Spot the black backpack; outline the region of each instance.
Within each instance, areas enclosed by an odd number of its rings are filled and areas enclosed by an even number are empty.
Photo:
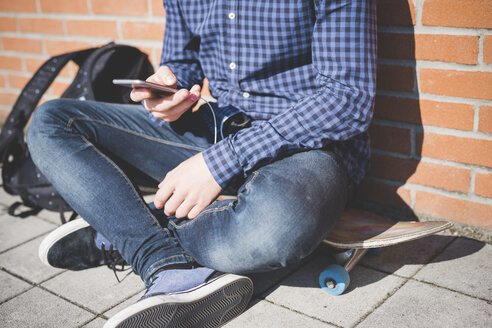
[[[116,78],[125,79],[145,79],[154,72],[153,68],[146,54],[131,46],[119,45],[112,42],[104,46],[68,53],[52,57],[41,66],[21,92],[0,133],[0,160],[2,164],[2,173],[3,187],[7,193],[20,196],[22,201],[16,202],[9,207],[9,214],[23,218],[35,214],[44,209],[60,212],[62,224],[66,222],[64,212],[72,210],[54,188],[35,166],[31,158],[25,142],[24,130],[40,99],[63,67],[72,59],[79,67],[77,75],[61,97],[84,100],[94,100],[124,104],[132,102],[129,96],[131,89],[113,85],[112,80]],[[29,210],[17,213],[18,208],[22,205],[27,206]],[[70,218],[75,218],[75,211]]]

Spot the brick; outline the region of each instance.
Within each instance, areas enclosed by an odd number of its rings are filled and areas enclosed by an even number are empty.
[[[474,106],[467,104],[442,102],[427,100],[377,95],[375,105],[374,117],[380,119],[402,122],[421,125],[426,125],[444,127],[469,131],[473,129],[474,117]]]
[[[387,90],[402,91],[411,92],[414,90],[415,82],[415,68],[408,66],[384,65],[378,65],[377,70],[377,89],[382,90]]]
[[[483,61],[486,63],[492,63],[492,35],[486,35],[483,40]]]
[[[122,30],[123,39],[155,40],[158,41],[162,41],[164,34],[164,23],[152,23],[143,21],[139,22],[130,21],[126,22],[123,22],[121,26]]]
[[[83,14],[87,14],[89,13],[87,4],[87,0],[73,0],[69,1],[61,0],[40,0],[41,12],[46,13],[66,13]]]
[[[0,56],[0,69],[2,69],[18,71],[22,70],[22,63],[20,58],[19,57],[7,56]]]
[[[160,66],[161,57],[162,53],[162,47],[160,46],[158,47],[154,47],[152,52],[151,61],[156,69]]]
[[[0,75],[0,88],[1,88],[5,87],[6,83],[5,85],[5,77],[2,75]]]
[[[27,72],[32,73],[33,73],[44,63],[47,58],[46,59],[34,58],[25,58],[26,68]]]
[[[410,190],[403,187],[398,187],[381,183],[379,182],[373,181],[366,179],[360,183],[357,193],[357,199],[360,200],[374,202],[383,204],[398,208],[409,208],[411,205],[411,199]]]
[[[423,5],[422,20],[422,25],[459,27],[476,28],[492,28],[492,0],[463,0],[459,1],[439,0],[426,0]]]
[[[11,17],[0,17],[0,31],[5,32],[7,31],[12,32],[17,30],[16,19]]]
[[[43,51],[42,44],[41,40],[32,39],[19,37],[3,37],[2,40],[4,50],[13,51],[25,52],[30,53],[40,53]]]
[[[61,54],[66,52],[79,50],[92,47],[92,44],[88,42],[73,41],[51,40],[46,40],[46,47],[48,54],[53,55]]]
[[[0,92],[0,104],[4,105],[13,106],[18,96],[18,94],[17,93],[7,92]]]
[[[439,218],[443,218],[471,225],[478,226],[488,229],[492,229],[492,206],[484,204],[473,202],[467,200],[439,195],[423,191],[417,191],[416,195],[415,212],[425,214]]]
[[[372,124],[369,131],[371,138],[372,147],[377,149],[395,152],[405,154],[410,154],[411,150],[411,134],[409,129],[385,126],[378,125]]]
[[[162,0],[151,0],[151,4],[152,16],[165,16],[165,12]]]
[[[481,106],[479,112],[479,122],[478,129],[479,131],[488,133],[492,133],[492,106]]]
[[[396,26],[410,26],[415,25],[415,7],[412,0],[379,0],[377,4],[377,17],[378,25],[383,26],[389,25]]]
[[[371,168],[369,172],[370,176],[402,182],[405,182],[443,189],[450,191],[454,191],[466,193],[468,191],[470,183],[470,170],[444,165],[437,164],[411,159],[407,159],[378,154],[372,154],[371,159]]]
[[[428,34],[419,34],[415,35],[411,34],[389,33],[378,33],[378,56],[382,58],[412,60],[422,60],[451,62],[467,64],[476,64],[478,59],[478,50],[479,36],[473,36],[444,35]]]
[[[19,90],[23,89],[25,85],[26,85],[30,78],[29,76],[17,74],[8,74],[7,79],[8,77],[8,82],[10,87],[15,89],[19,89]]]
[[[421,92],[448,96],[472,98],[485,99],[487,100],[492,99],[492,72],[478,72],[436,69],[423,68],[420,72],[420,88]]]
[[[61,77],[74,78],[77,71],[78,71],[78,67],[74,62],[70,62],[65,65],[65,66],[60,72],[58,76],[59,77]]]
[[[139,16],[143,16],[148,14],[149,9],[147,5],[147,1],[135,0],[126,0],[123,5],[120,0],[91,0],[92,6],[92,12],[96,14],[120,15]]]
[[[475,194],[481,196],[485,197],[492,198],[492,173],[481,173],[477,172],[475,178]]]
[[[48,34],[63,35],[63,26],[62,21],[57,19],[37,18],[19,18],[19,24],[21,32],[28,32],[35,33]]]
[[[18,0],[12,1],[2,0],[4,1],[0,1],[0,12],[35,12],[37,11],[36,4],[36,0]]]
[[[70,83],[62,81],[55,80],[51,85],[47,91],[48,96],[49,95],[52,95],[56,97],[60,97],[70,84]]]
[[[10,113],[10,110],[1,110],[0,108],[0,122],[5,122],[7,118]]]
[[[483,166],[492,167],[492,141],[478,139],[458,137],[449,135],[430,133],[426,133],[422,141],[422,134],[418,134],[417,150],[422,156],[446,160],[463,163]]]
[[[118,38],[116,21],[85,20],[70,20],[66,22],[67,26],[67,31],[69,35],[85,36],[102,37],[110,38],[114,39]]]

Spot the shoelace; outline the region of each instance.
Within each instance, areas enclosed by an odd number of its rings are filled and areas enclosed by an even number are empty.
[[[113,245],[110,245],[109,249],[106,249],[105,244],[102,242],[101,249],[104,263],[108,268],[112,270],[119,284],[126,278],[134,271],[128,264],[121,256],[119,252],[113,248]],[[130,270],[121,280],[116,272],[122,272]]]

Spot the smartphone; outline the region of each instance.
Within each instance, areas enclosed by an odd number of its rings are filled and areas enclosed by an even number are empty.
[[[117,85],[125,86],[133,88],[142,88],[149,89],[153,93],[159,95],[168,96],[175,93],[179,90],[177,89],[165,86],[155,83],[145,81],[136,79],[114,79],[112,82]]]

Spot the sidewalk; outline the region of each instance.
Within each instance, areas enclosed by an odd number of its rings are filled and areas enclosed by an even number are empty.
[[[351,285],[343,295],[337,297],[328,295],[319,288],[317,278],[322,269],[333,261],[322,247],[301,265],[278,272],[252,275],[255,285],[255,296],[247,311],[224,327],[230,328],[243,327],[287,328],[295,327],[492,327],[492,246],[469,239],[443,235],[436,235],[412,242],[382,249],[377,256],[367,256],[351,273]],[[126,306],[136,301],[144,293],[144,285],[137,276],[132,274],[119,284],[111,271],[105,267],[78,272],[52,269],[43,265],[37,256],[37,249],[44,236],[61,224],[58,215],[44,210],[35,217],[20,219],[8,215],[7,206],[17,199],[5,194],[2,189],[0,198],[0,327],[101,327],[107,319]]]

